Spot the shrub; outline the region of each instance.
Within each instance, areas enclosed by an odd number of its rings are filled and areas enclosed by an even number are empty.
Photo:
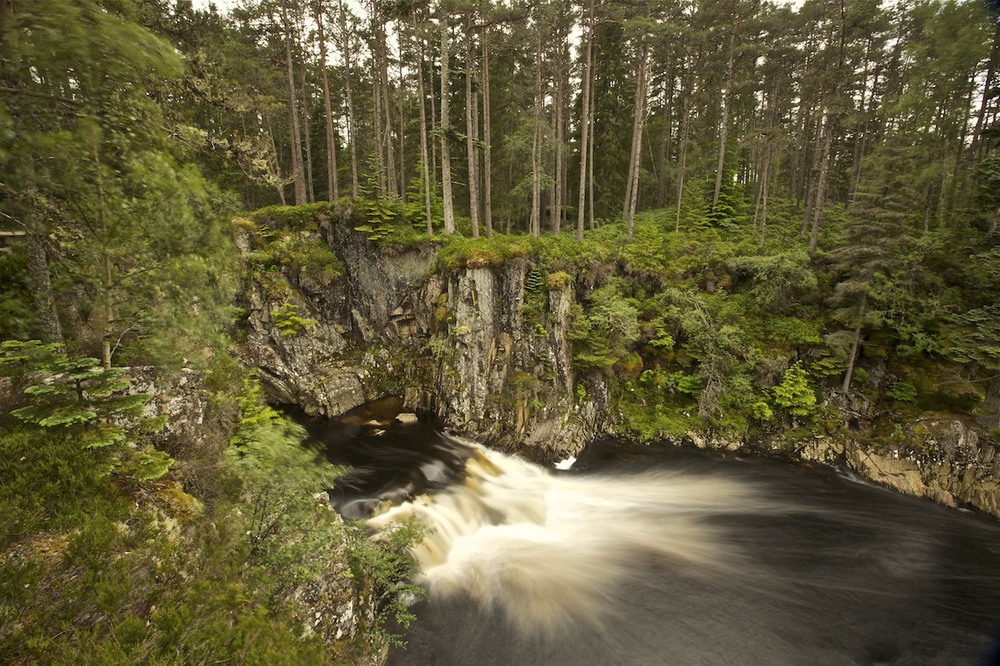
[[[898,402],[914,403],[916,401],[917,391],[913,385],[907,382],[894,382],[887,392],[889,397]]]
[[[0,345],[0,374],[26,375],[35,382],[23,390],[30,396],[29,404],[11,412],[17,419],[59,436],[70,437],[83,449],[106,449],[107,453],[94,457],[93,462],[106,474],[116,471],[143,481],[155,479],[166,474],[173,462],[166,454],[144,441],[146,436],[155,433],[163,427],[167,417],[145,417],[143,413],[152,395],[130,391],[131,380],[125,376],[126,368],[103,368],[97,359],[88,357],[72,358],[54,344],[45,345],[37,341],[8,341]]]
[[[546,290],[551,291],[558,291],[564,289],[572,284],[573,278],[571,275],[563,271],[557,271],[546,276]]]
[[[796,361],[785,373],[781,383],[773,388],[774,398],[774,403],[790,415],[800,417],[810,416],[815,413],[816,399],[815,393],[808,383],[807,375],[800,362]]]
[[[283,337],[295,336],[304,331],[310,329],[316,325],[318,320],[300,317],[298,314],[298,305],[285,302],[277,309],[270,313],[274,325],[279,329],[280,333]]]

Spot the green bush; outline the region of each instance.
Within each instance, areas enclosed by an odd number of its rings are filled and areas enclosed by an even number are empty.
[[[156,479],[166,474],[173,462],[165,453],[152,447],[144,438],[164,427],[166,417],[145,417],[144,411],[152,395],[130,391],[131,381],[125,374],[126,368],[102,367],[96,358],[73,358],[61,351],[57,344],[45,345],[38,341],[7,341],[0,345],[0,375],[27,377],[32,383],[23,390],[30,397],[28,405],[14,410],[12,414],[21,421],[72,439],[83,449],[107,449],[107,453],[93,458],[92,462],[106,474],[116,471],[133,477],[140,481]]]
[[[88,516],[95,512],[115,516],[124,516],[125,503],[104,473],[100,460],[108,454],[104,451],[82,451],[72,434],[51,429],[46,430],[23,425],[0,432],[0,515],[0,549],[34,532],[67,530],[85,522]]]
[[[639,340],[640,334],[637,308],[621,295],[618,284],[613,283],[595,291],[589,296],[590,310],[585,315],[581,309],[577,311],[570,337],[575,343],[574,364],[582,369],[609,369],[630,353]]]
[[[917,396],[917,390],[913,385],[907,382],[894,382],[886,393],[889,397],[898,402],[915,403]]]
[[[317,203],[294,206],[272,206],[260,209],[249,215],[249,220],[259,227],[266,227],[273,230],[314,231],[317,227],[317,217],[322,214],[334,218],[338,217],[337,212],[342,213],[343,209],[338,210],[331,202],[317,202]]]
[[[270,315],[275,326],[283,337],[289,337],[297,335],[312,328],[317,324],[317,320],[313,319],[300,317],[298,314],[299,306],[285,301],[277,310],[271,311]]]
[[[774,403],[789,415],[797,417],[805,417],[815,415],[817,399],[814,391],[809,385],[807,375],[802,366],[801,362],[797,361],[786,371],[781,383],[773,388]]]

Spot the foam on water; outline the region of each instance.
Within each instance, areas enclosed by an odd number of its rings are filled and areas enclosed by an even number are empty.
[[[649,555],[684,569],[687,575],[717,575],[747,566],[712,517],[742,512],[759,512],[775,508],[746,484],[713,476],[660,472],[614,477],[556,475],[532,463],[483,448],[473,442],[456,440],[454,444],[472,449],[464,480],[438,493],[408,501],[368,521],[371,528],[382,530],[397,522],[417,518],[425,527],[424,540],[413,550],[430,597],[464,594],[479,603],[501,609],[512,624],[524,634],[555,633],[583,621],[598,628],[620,580],[632,571],[638,558]]]

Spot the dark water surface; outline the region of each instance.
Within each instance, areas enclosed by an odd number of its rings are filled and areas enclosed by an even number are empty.
[[[380,428],[328,428],[320,432],[332,459],[352,462],[361,471],[347,485],[345,505],[374,507],[380,497],[399,502],[407,496],[431,490],[430,502],[394,511],[415,511],[431,524],[436,546],[423,555],[429,596],[415,605],[417,619],[406,633],[407,649],[393,649],[388,663],[400,666],[475,665],[782,664],[994,664],[1000,635],[1000,525],[993,520],[889,492],[830,469],[667,446],[635,447],[611,441],[593,442],[569,471],[547,470],[438,436],[431,425]]]

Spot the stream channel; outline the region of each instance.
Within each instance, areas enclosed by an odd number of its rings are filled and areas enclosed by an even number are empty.
[[[332,461],[354,467],[331,494],[334,506],[349,519],[367,518],[374,531],[416,515],[425,525],[425,541],[415,550],[428,596],[415,604],[416,621],[403,633],[408,647],[391,650],[388,664],[420,666],[634,665],[755,664],[765,665],[926,664],[995,665],[1000,648],[1000,523],[976,513],[954,510],[882,489],[838,469],[664,445],[636,446],[613,440],[592,441],[569,469],[547,469],[445,434],[433,422],[393,419],[392,401],[354,412],[343,422],[305,422]]]

